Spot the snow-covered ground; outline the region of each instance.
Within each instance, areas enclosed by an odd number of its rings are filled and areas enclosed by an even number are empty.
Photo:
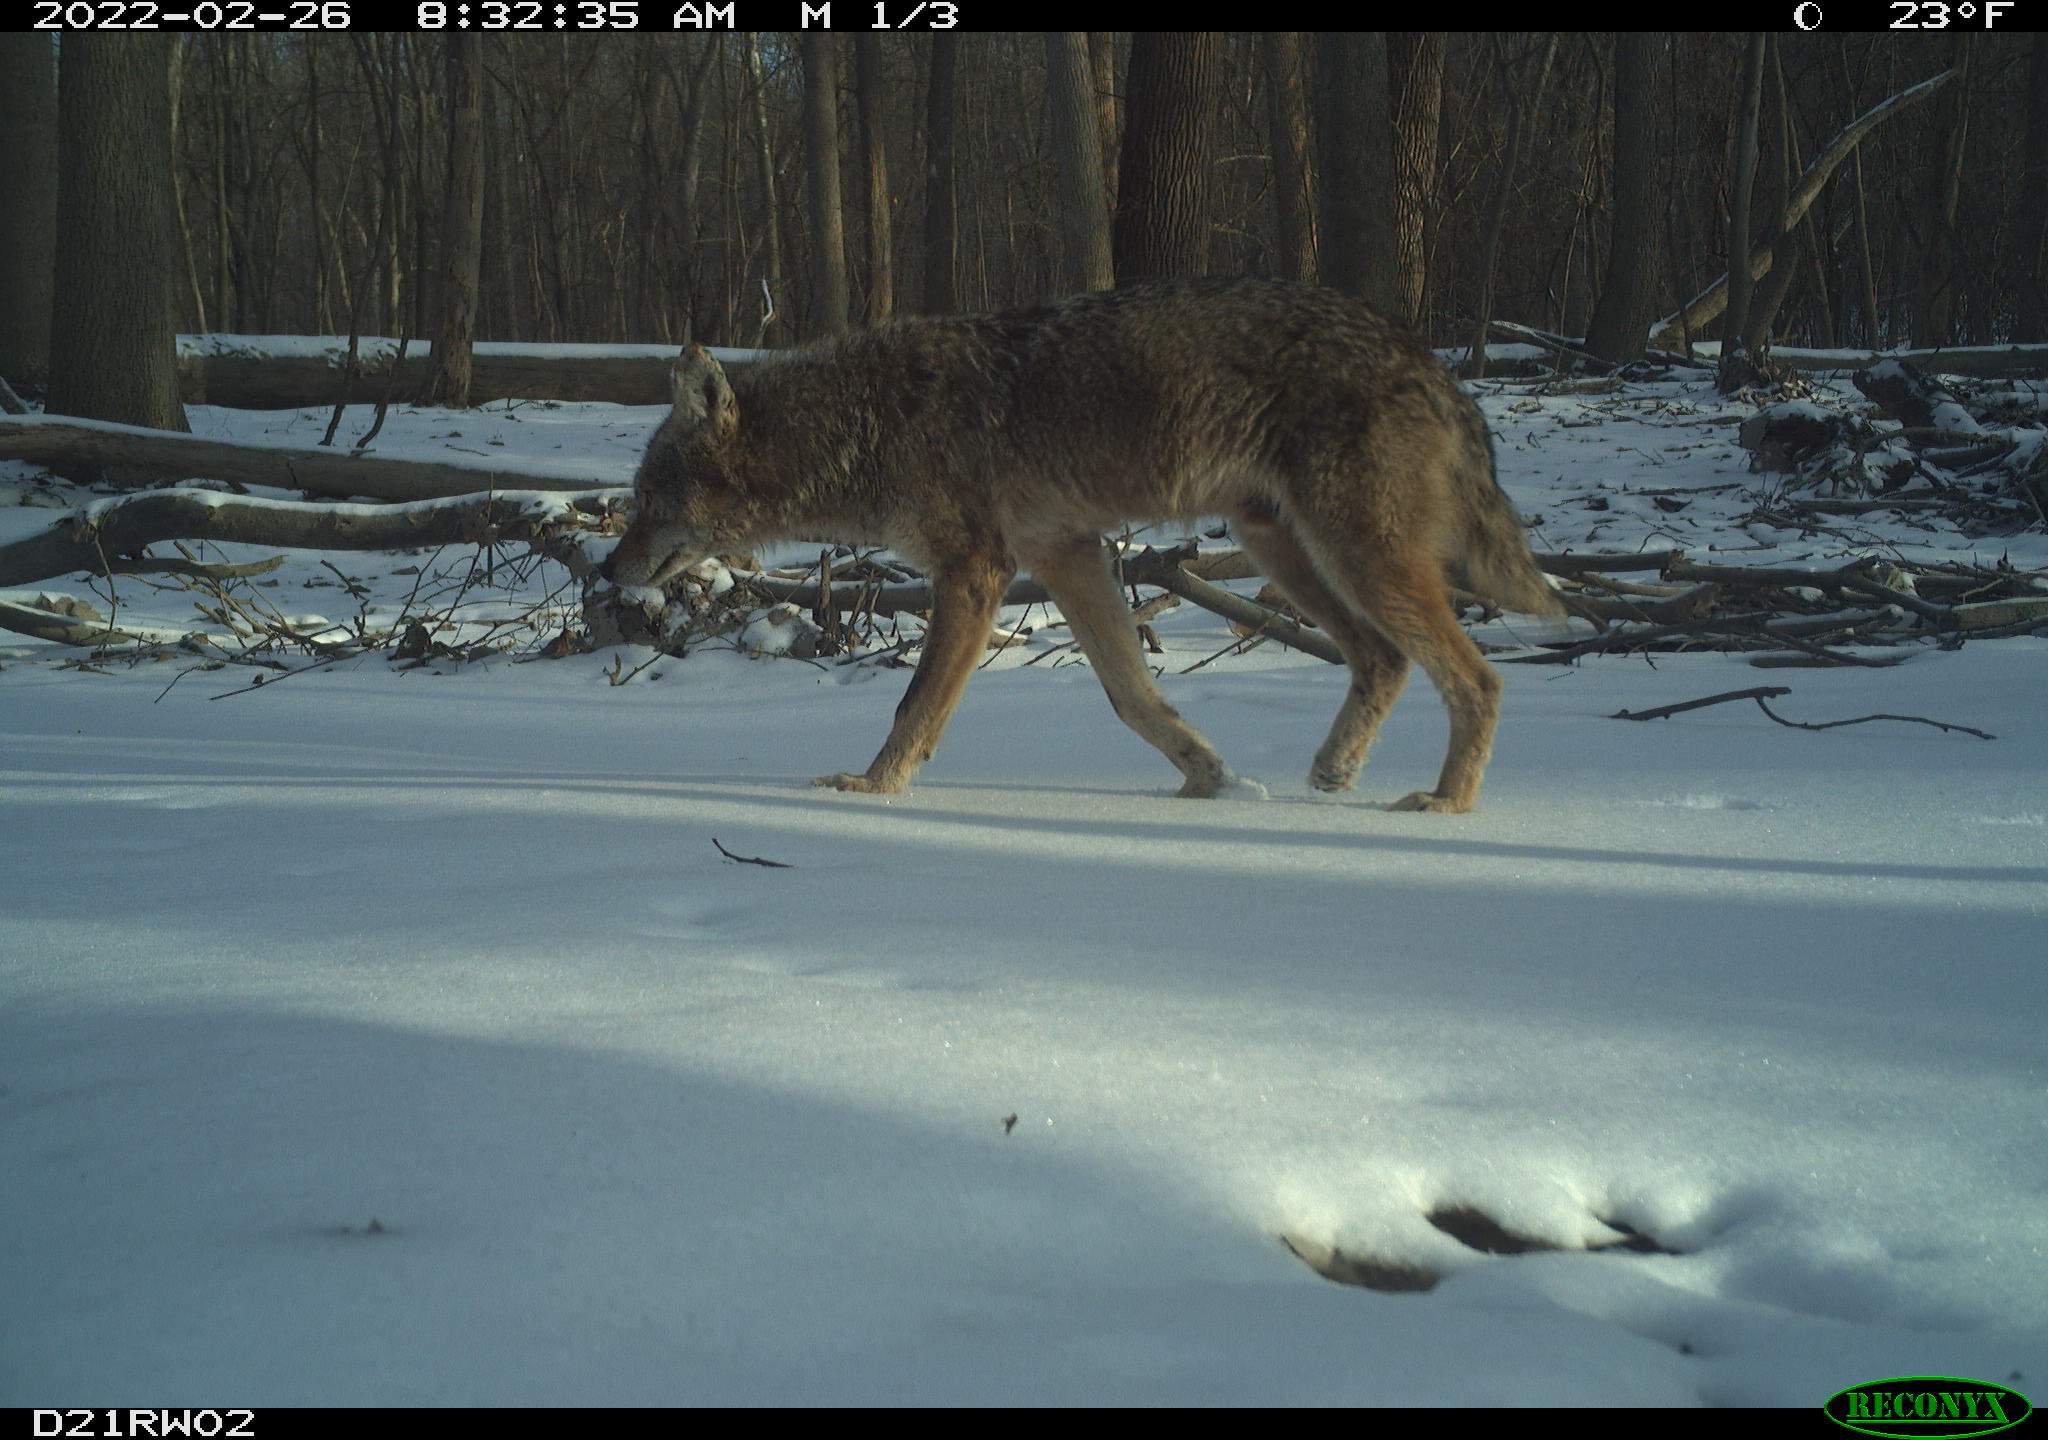
[[[399,666],[370,657],[234,695],[253,675],[170,661],[79,670],[57,646],[0,640],[0,1403],[21,1405],[546,1404],[1818,1404],[1841,1386],[1892,1374],[1956,1374],[2048,1390],[2047,640],[1984,641],[1887,669],[1755,670],[1726,654],[1506,666],[1506,716],[1479,812],[1459,818],[1380,809],[1435,776],[1445,722],[1419,677],[1396,710],[1354,797],[1315,796],[1302,776],[1345,685],[1339,670],[1269,645],[1182,675],[1231,639],[1221,620],[1185,605],[1159,621],[1167,694],[1270,799],[1176,802],[1171,767],[1116,721],[1084,666],[1039,656],[1063,631],[993,657],[910,795],[878,798],[811,789],[810,775],[866,764],[907,673],[702,650],[612,685],[616,655]],[[1673,383],[1600,398],[1489,397],[1506,483],[1544,549],[1670,548],[1742,563],[1834,563],[1864,547],[2048,565],[2048,543],[1831,519],[1836,536],[1737,527],[1757,489],[1709,392]],[[379,449],[630,467],[658,411],[500,404],[478,414],[394,413]],[[399,605],[461,556],[296,555],[264,594],[301,619]],[[1892,721],[1804,733],[1732,704],[1638,725],[1605,716],[1759,683],[1791,684],[1779,711],[1802,721],[1907,712],[1993,731],[1996,742]],[[1440,1273],[1428,1293],[1387,1294],[1321,1279],[1282,1243]],[[198,410],[198,433],[312,443],[325,417]],[[1561,1250],[1501,1256],[1466,1247],[1427,1218],[1463,1208]],[[190,595],[121,581],[123,619],[196,629]],[[563,581],[544,565],[470,614],[514,613]],[[1620,1223],[1677,1253],[1595,1252]],[[0,541],[52,518],[28,506],[0,511]],[[1678,511],[1639,491],[1699,492]]]

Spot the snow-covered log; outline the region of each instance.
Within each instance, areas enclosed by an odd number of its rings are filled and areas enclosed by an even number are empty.
[[[1873,365],[1853,376],[1856,387],[1890,416],[1910,428],[1939,430],[1950,436],[1984,435],[1984,428],[1947,388],[1911,364],[1890,360]]]
[[[2048,345],[2025,345],[1952,347],[1883,353],[1854,350],[1815,350],[1773,345],[1769,353],[1773,366],[1809,372],[1851,371],[1894,362],[1905,362],[1934,373],[1976,376],[2035,375],[2048,368]]]
[[[54,467],[107,469],[168,478],[198,477],[341,497],[361,496],[404,501],[468,495],[495,490],[584,492],[611,489],[627,483],[626,476],[602,476],[456,456],[432,461],[353,453],[345,449],[230,442],[153,429],[57,416],[27,415],[0,419],[0,459],[21,459]]]
[[[451,544],[524,543],[584,570],[572,553],[589,514],[602,513],[604,503],[592,497],[572,498],[539,493],[479,494],[394,505],[277,501],[195,489],[155,491],[106,501],[61,516],[46,529],[0,545],[0,586],[26,585],[77,572],[100,574],[164,566],[125,564],[118,557],[136,555],[152,543],[193,540],[317,550],[383,550]]]

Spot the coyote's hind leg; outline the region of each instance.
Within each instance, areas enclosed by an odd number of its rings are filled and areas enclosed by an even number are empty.
[[[1448,598],[1442,564],[1431,552],[1389,544],[1366,527],[1332,514],[1319,527],[1305,522],[1301,533],[1313,552],[1316,568],[1392,646],[1427,672],[1450,717],[1449,744],[1436,789],[1411,793],[1393,804],[1393,809],[1461,813],[1471,810],[1476,802],[1498,720],[1502,680],[1459,625]]]
[[[1328,586],[1291,530],[1268,507],[1242,512],[1233,520],[1233,533],[1261,570],[1299,610],[1330,636],[1347,660],[1353,681],[1311,768],[1308,782],[1324,792],[1350,790],[1385,717],[1404,686],[1409,668],[1409,659]]]

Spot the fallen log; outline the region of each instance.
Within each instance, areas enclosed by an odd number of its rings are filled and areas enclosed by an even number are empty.
[[[1806,636],[1835,636],[1895,621],[1897,612],[1888,609],[1841,612],[1820,616],[1783,618],[1771,611],[1758,611],[1652,627],[1631,628],[1617,627],[1600,635],[1559,648],[1501,657],[1501,663],[1566,664],[1590,654],[1638,650],[1656,644],[1675,641],[1687,643],[1697,640],[1774,639],[1795,643]]]
[[[1882,353],[1867,351],[1815,350],[1773,345],[1769,353],[1773,365],[1805,372],[1840,372],[1861,370],[1890,361],[1905,362],[1934,373],[1991,377],[2013,374],[2037,374],[2048,362],[2048,346],[2037,345],[1967,346]]]
[[[329,406],[341,397],[347,374],[346,340],[338,337],[202,335],[180,337],[179,382],[183,402],[258,410]],[[473,347],[471,403],[501,400],[603,401],[627,405],[667,405],[671,399],[670,367],[680,347],[669,345],[555,345],[483,342]],[[432,365],[431,345],[412,340],[403,359],[396,361],[396,341],[367,336],[360,341],[352,383],[354,400],[365,403],[389,389],[404,400],[425,394]],[[754,363],[760,351],[713,349],[728,373]]]
[[[433,461],[355,453],[340,449],[212,440],[181,433],[57,416],[19,416],[0,419],[0,457],[69,468],[107,468],[179,479],[197,477],[340,497],[361,496],[406,501],[469,495],[495,490],[580,492],[619,488],[626,477],[597,471],[597,467],[553,468],[455,456]]]
[[[225,495],[205,490],[165,490],[118,498],[78,512],[67,512],[46,529],[0,545],[0,587],[25,585],[76,572],[120,573],[125,557],[161,541],[194,540],[316,550],[388,550],[441,545],[524,542],[567,562],[569,547],[580,546],[572,517],[602,510],[597,500],[532,494],[481,494],[402,504],[309,504]]]
[[[89,648],[136,643],[168,643],[183,639],[185,632],[153,627],[118,627],[89,604],[67,596],[38,595],[33,604],[11,599],[0,599],[0,628],[61,644]]]

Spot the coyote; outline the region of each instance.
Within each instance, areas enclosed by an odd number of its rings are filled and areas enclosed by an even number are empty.
[[[658,586],[697,560],[779,537],[886,544],[930,572],[934,599],[922,655],[882,748],[864,773],[821,776],[816,784],[857,791],[900,793],[933,751],[986,642],[1008,582],[1026,567],[1058,604],[1120,718],[1182,771],[1181,796],[1211,797],[1233,780],[1217,752],[1166,703],[1147,668],[1100,537],[1125,522],[1221,515],[1268,578],[1342,649],[1353,681],[1308,776],[1319,790],[1349,790],[1413,660],[1429,674],[1450,715],[1449,750],[1435,789],[1406,795],[1393,809],[1465,812],[1475,804],[1497,721],[1500,679],[1459,626],[1446,592],[1453,582],[1518,612],[1562,613],[1494,476],[1491,444],[1479,412],[1406,325],[1351,297],[1306,284],[1251,279],[1162,281],[986,315],[901,320],[767,360],[730,380],[702,347],[687,346],[674,366],[674,408],[652,439],[636,475],[637,512],[602,571],[620,585]]]

